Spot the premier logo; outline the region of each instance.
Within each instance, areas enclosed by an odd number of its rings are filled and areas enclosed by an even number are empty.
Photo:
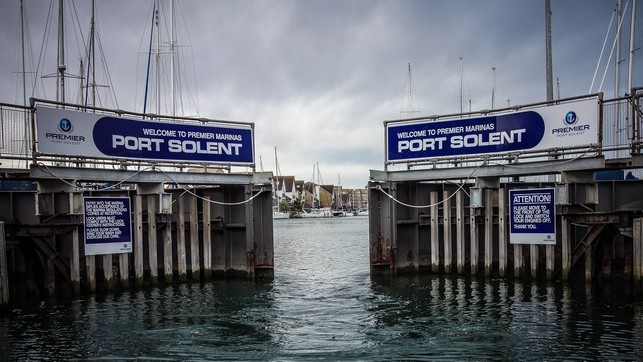
[[[59,121],[58,128],[61,132],[66,133],[70,133],[73,129],[72,123],[66,118],[64,118]]]
[[[563,122],[567,127],[556,128],[552,129],[552,133],[561,136],[565,136],[572,133],[576,134],[581,133],[585,131],[590,130],[590,125],[586,124],[576,125],[578,121],[577,114],[573,111],[568,111],[565,115]]]
[[[61,133],[46,133],[45,137],[52,140],[52,142],[58,143],[61,142],[69,143],[73,143],[77,144],[85,141],[85,137],[71,134],[73,130],[73,126],[71,121],[66,118],[62,118],[58,123],[57,128]]]

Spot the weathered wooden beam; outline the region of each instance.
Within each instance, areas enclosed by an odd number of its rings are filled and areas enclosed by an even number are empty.
[[[506,220],[507,210],[508,207],[506,203],[506,191],[504,188],[500,188],[498,194],[498,245],[499,253],[498,257],[499,261],[499,276],[505,276],[508,262],[507,255],[507,231],[506,233],[507,224]]]
[[[133,243],[134,263],[134,274],[137,285],[142,285],[144,274],[144,267],[143,262],[144,258],[143,221],[142,195],[134,195],[133,209],[134,227],[132,245]],[[120,256],[121,277],[121,281],[126,284],[128,284],[129,276],[129,266],[127,262],[127,253],[124,257]]]
[[[212,244],[211,213],[211,209],[210,196],[205,196],[203,199],[203,210],[202,214],[203,224],[203,254],[204,276],[207,280],[211,277],[212,269]]]
[[[438,193],[435,191],[430,191],[430,210],[431,220],[430,218],[431,226],[431,272],[435,273],[439,272],[439,231],[438,208],[439,208],[438,201]]]
[[[185,198],[183,195],[179,195],[177,199],[178,207],[178,219],[177,224],[176,231],[178,270],[178,277],[180,281],[185,281],[187,274],[186,246],[186,242],[185,217]]]
[[[146,195],[147,203],[147,224],[148,228],[147,232],[148,250],[148,258],[150,277],[152,285],[156,285],[158,282],[158,274],[159,270],[158,265],[158,251],[156,215],[157,215],[157,203],[156,201],[159,196],[158,194]]]
[[[188,200],[189,200],[189,213],[190,227],[189,231],[190,233],[190,247],[191,275],[193,280],[198,280],[201,278],[200,267],[199,237],[199,217],[197,205],[197,199],[195,196],[191,195]]]
[[[444,259],[444,265],[445,273],[451,273],[452,269],[452,244],[451,219],[451,202],[450,195],[449,191],[443,191],[443,200],[442,204],[443,208],[443,237]]]
[[[0,221],[0,304],[8,304],[10,299],[9,297],[8,272],[8,266],[6,253],[7,249],[6,246],[6,242],[4,222]]]
[[[464,274],[465,258],[465,224],[464,201],[464,190],[458,190],[456,196],[456,264],[457,274]]]
[[[490,276],[492,271],[493,255],[493,244],[494,240],[493,235],[493,223],[494,199],[493,195],[494,191],[493,189],[485,189],[485,204],[484,208],[485,212],[484,245],[484,266],[485,276]]]

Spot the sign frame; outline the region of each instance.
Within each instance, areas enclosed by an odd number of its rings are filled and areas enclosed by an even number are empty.
[[[255,166],[254,125],[250,123],[216,122],[202,124],[183,122],[166,122],[123,118],[110,115],[36,106],[36,147],[37,153],[73,157],[88,157],[138,160],[156,162],[166,161],[170,162],[205,163],[245,166]]]
[[[465,118],[454,118],[442,120],[402,120],[385,122],[385,164],[422,161],[434,159],[445,159],[520,152],[546,151],[552,149],[590,147],[599,143],[599,118],[600,108],[599,99],[593,97],[559,104],[535,107],[512,112],[508,112]]]
[[[513,189],[509,190],[509,238],[510,244],[556,245],[557,240],[556,225],[557,219],[555,197],[555,188],[531,188],[529,189]]]
[[[133,249],[132,244],[132,216],[131,201],[129,197],[87,196],[83,198],[83,231],[85,250],[85,256],[127,253],[131,253]]]

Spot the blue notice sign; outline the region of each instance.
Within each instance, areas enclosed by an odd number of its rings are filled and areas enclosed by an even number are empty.
[[[246,127],[242,128],[207,126],[184,124],[174,124],[132,120],[113,117],[102,117],[96,121],[93,131],[93,140],[98,150],[104,155],[122,158],[149,159],[160,160],[209,162],[251,164],[254,160],[252,134],[252,130]]]
[[[251,124],[224,122],[202,124],[138,120],[107,116],[99,114],[65,110],[45,107],[37,107],[38,152],[46,154],[72,156],[181,162],[216,163],[231,165],[249,166],[254,164],[254,130]]]
[[[390,163],[415,161],[439,158],[457,158],[481,155],[528,151],[543,151],[554,148],[569,147],[577,148],[589,146],[598,142],[598,103],[594,98],[580,101],[535,108],[529,110],[495,114],[471,118],[462,118],[435,121],[426,119],[422,120],[392,121],[386,123],[386,161]]]
[[[534,148],[541,140],[544,134],[545,125],[543,119],[537,112],[529,111],[503,115],[445,121],[392,125],[387,128],[387,161],[398,161],[442,157],[448,157],[509,152]]]
[[[537,244],[556,245],[556,223],[555,192],[555,188],[541,188],[539,189],[517,189],[509,191],[510,241],[511,244]]]
[[[84,226],[85,248],[85,255],[100,255],[122,253],[129,253],[132,251],[131,228],[131,216],[130,199],[127,197],[84,197]]]

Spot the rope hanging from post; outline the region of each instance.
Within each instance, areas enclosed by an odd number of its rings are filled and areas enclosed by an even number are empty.
[[[245,204],[250,202],[264,192],[266,190],[262,187],[256,194],[245,200],[237,202],[221,202],[204,198],[204,197],[198,195],[189,189],[183,186],[179,187],[186,193],[188,193],[206,202],[224,206],[235,206]],[[65,180],[54,173],[48,166],[43,163],[37,163],[38,167],[44,172],[64,183],[70,186],[78,188],[78,191],[88,191],[91,189],[78,187],[75,183]],[[130,179],[142,172],[153,169],[153,167],[146,167],[136,172],[122,180],[116,183],[97,189],[98,191],[102,191],[112,189],[126,182]],[[158,171],[168,178],[173,184],[180,185],[170,175],[162,170]]]
[[[483,164],[478,165],[457,189],[450,196],[443,200],[433,204],[425,205],[412,205],[401,201],[397,199],[392,195],[383,190],[380,185],[377,185],[376,189],[383,193],[385,195],[398,204],[411,208],[419,209],[432,207],[437,206],[448,201],[461,190],[463,190],[466,183]]]

